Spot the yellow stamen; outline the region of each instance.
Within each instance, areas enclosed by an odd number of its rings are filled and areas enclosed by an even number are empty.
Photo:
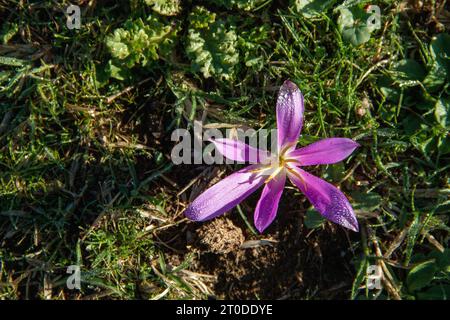
[[[290,158],[286,159],[283,159],[283,163],[298,163],[299,165],[301,164],[299,160]]]
[[[293,143],[289,143],[283,146],[283,147],[280,151],[279,153],[281,157],[285,155],[284,154],[287,150],[296,145],[296,142],[291,142]]]
[[[302,182],[305,189],[305,190],[307,189],[307,185],[303,177],[297,172],[292,168],[288,167],[286,167],[287,170],[296,177]]]
[[[282,171],[283,167],[277,167],[277,169],[266,179],[264,183],[266,184],[272,180],[274,178]]]
[[[289,158],[285,159],[284,156],[287,151],[292,147],[296,145],[295,141],[294,143],[290,143],[283,146],[279,153],[278,158],[278,163],[271,163],[262,165],[256,169],[249,171],[251,173],[259,173],[274,167],[274,171],[270,175],[264,182],[266,184],[275,178],[282,170],[286,168],[286,169],[300,180],[302,181],[306,190],[306,184],[304,180],[301,175],[294,171],[291,167],[287,166],[288,163],[294,163],[301,164],[298,160],[293,158]]]

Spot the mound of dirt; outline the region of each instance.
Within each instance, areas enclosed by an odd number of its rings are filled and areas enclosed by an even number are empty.
[[[244,236],[242,230],[234,224],[230,219],[224,217],[220,219],[215,219],[201,226],[197,231],[200,246],[204,246],[206,252],[210,252],[218,254],[227,254],[239,250],[244,241]]]

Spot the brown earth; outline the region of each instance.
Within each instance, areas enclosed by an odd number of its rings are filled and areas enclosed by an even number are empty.
[[[310,205],[306,198],[292,189],[286,189],[281,200],[276,221],[262,234],[253,234],[235,209],[225,215],[204,223],[192,222],[182,223],[160,235],[161,240],[169,241],[177,235],[176,240],[170,243],[175,252],[166,252],[169,262],[176,266],[190,255],[195,256],[188,270],[206,276],[214,276],[214,280],[206,282],[213,298],[244,299],[291,299],[300,298],[323,299],[348,299],[355,274],[352,261],[361,251],[353,251],[351,238],[359,237],[359,235],[327,222],[324,227],[312,230],[306,228],[303,224],[303,214]],[[253,224],[253,211],[261,191],[257,192],[241,204],[249,222]]]

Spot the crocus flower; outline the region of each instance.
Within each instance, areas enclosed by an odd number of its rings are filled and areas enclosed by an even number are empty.
[[[278,206],[286,181],[286,177],[301,190],[321,215],[331,221],[354,231],[358,231],[358,223],[350,203],[342,192],[331,184],[303,170],[303,166],[330,164],[338,162],[346,158],[360,145],[349,138],[327,138],[298,149],[295,148],[303,123],[304,105],[302,93],[295,84],[288,80],[281,86],[276,105],[277,127],[277,148],[276,153],[272,155],[265,151],[254,148],[242,142],[229,139],[216,139],[212,141],[219,152],[226,158],[236,161],[249,161],[251,155],[256,155],[256,163],[246,167],[228,176],[205,191],[192,202],[185,211],[185,215],[189,218],[196,221],[205,221],[219,216],[237,205],[260,187],[264,185],[263,191],[255,209],[254,222],[257,229],[262,232],[270,225],[276,216]]]

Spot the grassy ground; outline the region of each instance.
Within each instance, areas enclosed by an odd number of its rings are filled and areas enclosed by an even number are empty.
[[[446,299],[450,296],[449,269],[449,119],[450,35],[450,13],[445,1],[248,1],[233,0],[177,1],[73,1],[81,7],[81,30],[68,30],[64,13],[68,1],[0,1],[0,281],[0,299],[168,299],[217,297],[221,298],[350,299]],[[204,224],[189,222],[183,216],[184,207],[209,184],[233,170],[235,166],[173,165],[170,158],[172,131],[177,128],[191,128],[194,120],[221,127],[275,128],[275,94],[285,78],[294,81],[305,95],[306,111],[301,144],[332,136],[351,137],[363,145],[348,160],[334,166],[311,168],[312,172],[334,182],[349,196],[361,223],[361,233],[352,233],[319,219],[304,196],[291,187],[283,197],[277,220],[263,235],[256,234],[250,223],[257,197],[251,198],[225,216]],[[67,266],[80,265],[82,276],[81,291],[66,288]],[[365,25],[367,4],[377,4],[381,9],[380,29]],[[382,268],[382,289],[371,290],[367,274],[371,264]]]

